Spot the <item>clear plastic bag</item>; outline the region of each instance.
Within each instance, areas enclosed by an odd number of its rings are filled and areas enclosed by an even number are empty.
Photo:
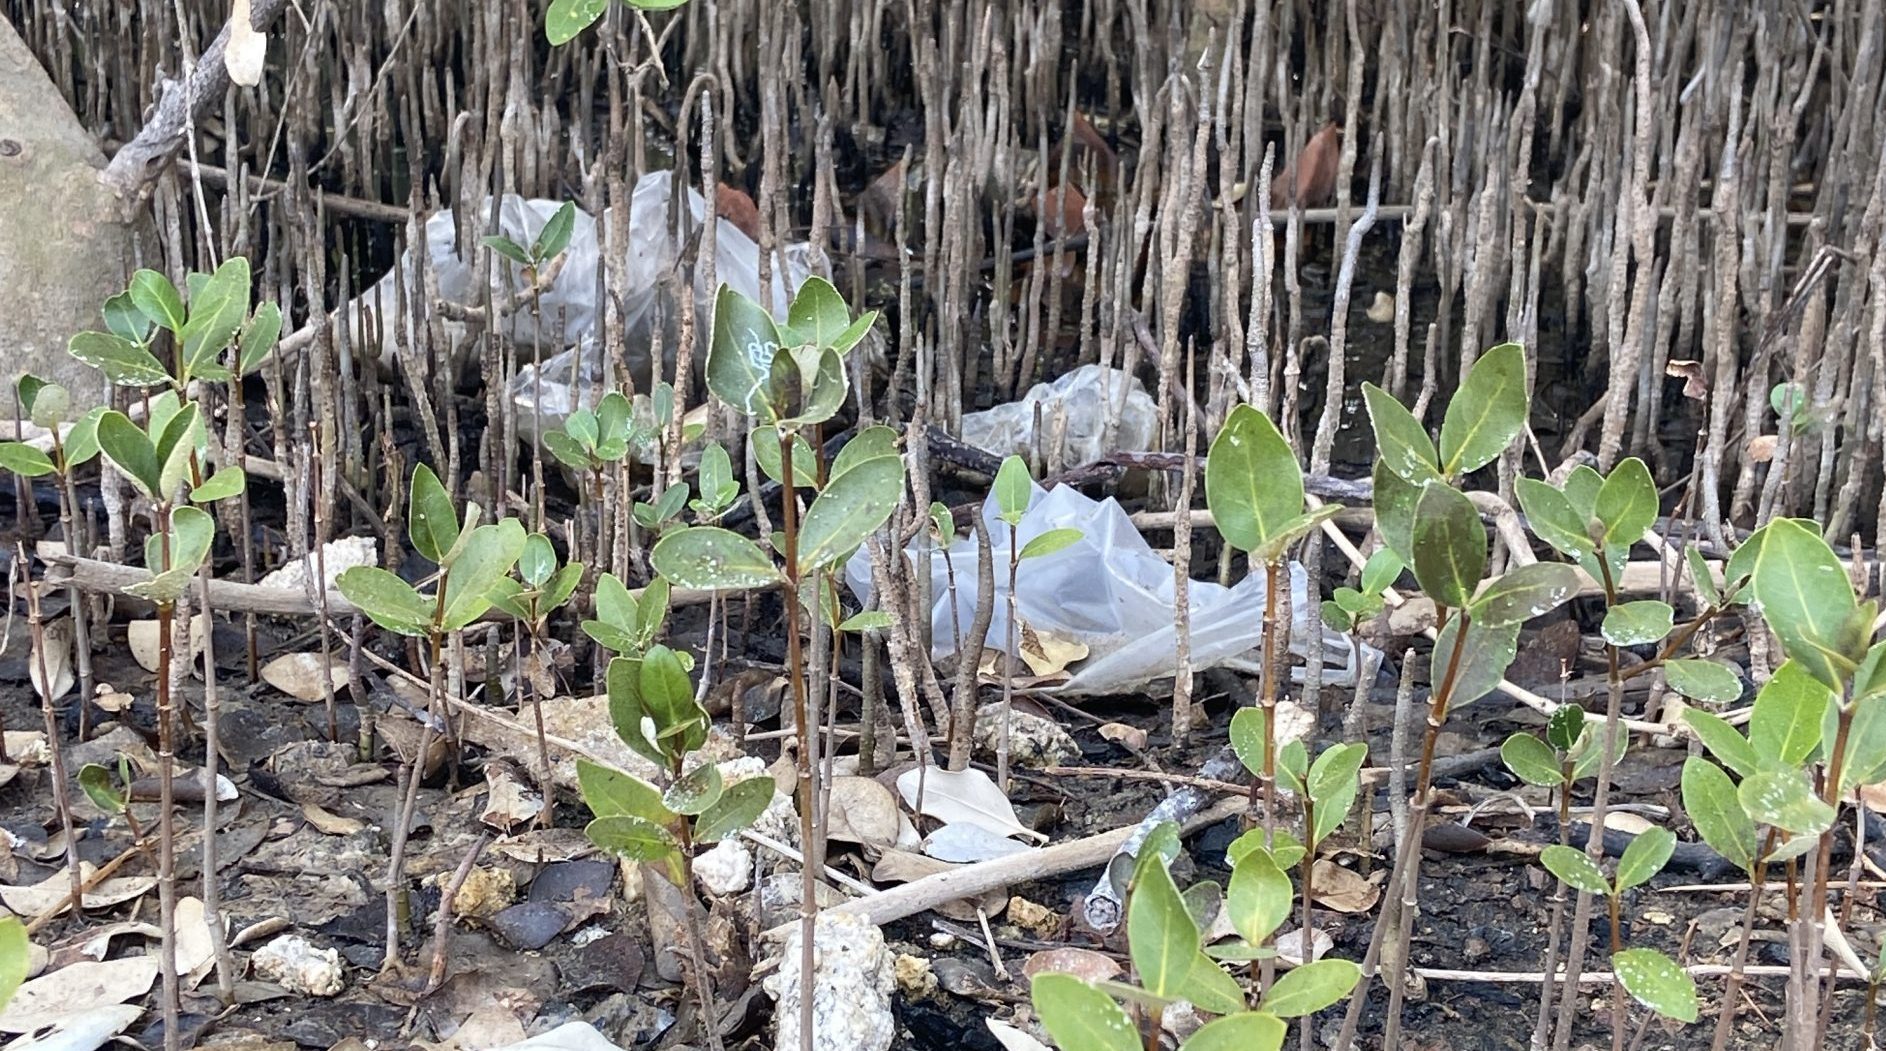
[[[1157,422],[1156,404],[1136,377],[1116,368],[1089,363],[1046,383],[1038,384],[1017,401],[962,416],[961,437],[964,442],[998,456],[1021,455],[1054,471],[1091,464],[1115,449],[1143,449],[1151,447]],[[1117,410],[1116,428],[1110,442],[1105,433],[1105,421]]]
[[[1037,486],[1014,537],[1022,545],[1053,528],[1080,529],[1082,539],[1057,552],[1021,563],[1017,576],[1017,608],[1021,619],[1033,628],[1087,644],[1089,656],[1069,667],[1072,677],[1058,691],[1070,694],[1103,694],[1127,691],[1173,675],[1176,649],[1173,567],[1148,545],[1113,498],[1096,502],[1068,485],[1045,491]],[[1188,589],[1191,659],[1195,671],[1256,656],[1265,604],[1263,575],[1253,574],[1231,587],[1194,579]],[[967,536],[930,555],[932,659],[950,657],[972,621],[977,599],[977,544]],[[1293,617],[1292,650],[1302,657],[1314,654],[1325,662],[1325,682],[1353,685],[1357,671],[1348,637],[1324,629],[1317,604],[1309,600],[1305,570],[1292,562],[1289,573]],[[986,646],[1007,649],[1007,572],[1012,530],[998,516],[993,494],[983,507],[995,565],[993,615]],[[869,602],[870,564],[862,552],[847,565],[847,581],[854,594]],[[1379,654],[1364,646],[1363,673],[1379,661]],[[951,569],[956,583],[953,607],[949,582]]]

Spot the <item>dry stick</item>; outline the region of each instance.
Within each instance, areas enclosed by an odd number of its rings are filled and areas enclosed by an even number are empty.
[[[391,842],[386,889],[386,943],[382,967],[383,972],[391,972],[400,961],[399,940],[402,917],[407,901],[402,884],[404,857],[420,781],[424,775],[426,762],[436,727],[447,725],[444,720],[444,687],[442,669],[443,636],[435,630],[430,635],[430,662],[427,680],[429,699],[427,717],[421,720],[421,731],[418,744],[412,758],[402,763],[403,784]],[[445,581],[441,580],[438,585],[441,603],[444,595]]]
[[[815,840],[818,830],[814,821],[817,796],[814,766],[817,748],[809,715],[799,627],[799,568],[797,558],[797,498],[793,477],[792,430],[780,430],[780,445],[785,575],[788,589],[784,601],[788,639],[788,662],[798,748],[795,759],[802,847],[809,858],[818,856]],[[799,1022],[803,1049],[811,1051],[816,984],[816,955],[815,950],[818,874],[812,864],[802,864],[800,915],[801,951]]]
[[[1175,666],[1172,705],[1172,734],[1175,742],[1183,741],[1189,733],[1193,719],[1192,704],[1193,677],[1190,631],[1190,599],[1191,529],[1189,515],[1181,513],[1175,523],[1173,568],[1174,582],[1173,602],[1175,618]],[[1191,509],[1194,498],[1197,469],[1197,405],[1190,395],[1194,392],[1195,349],[1188,340],[1185,371],[1184,436],[1184,459],[1176,505],[1181,512]]]
[[[82,878],[77,850],[77,841],[67,792],[68,780],[53,702],[52,684],[46,660],[46,644],[42,625],[38,593],[30,578],[30,565],[22,542],[15,542],[16,564],[20,569],[24,580],[33,657],[37,668],[53,781],[54,800],[65,841],[65,855],[71,883],[70,900],[82,904]],[[75,602],[72,609],[75,617],[83,616],[83,609]],[[81,706],[87,701],[83,696],[78,699]]]
[[[961,770],[967,767],[971,751],[978,696],[978,671],[980,658],[992,620],[994,600],[992,545],[987,525],[979,510],[971,517],[971,528],[977,543],[976,603],[968,634],[959,638],[956,646],[957,672],[952,698],[952,717],[949,730],[948,770]],[[956,616],[956,602],[952,593],[951,600],[952,619]]]
[[[159,812],[157,816],[159,831],[158,880],[162,934],[160,946],[160,971],[163,981],[163,1018],[165,1051],[177,1051],[179,1046],[180,984],[176,965],[174,799],[175,734],[172,683],[174,601],[158,604],[159,646],[159,665],[156,682],[156,702],[159,740]],[[170,508],[167,502],[155,509],[162,568],[168,573],[172,562]]]
[[[204,622],[202,659],[204,668],[204,726],[205,760],[201,769],[204,823],[201,866],[203,917],[209,928],[215,968],[218,996],[225,1005],[235,1003],[234,978],[236,971],[220,909],[216,835],[219,808],[217,774],[220,752],[220,706],[217,669],[213,641],[214,625],[208,593],[211,567],[207,558],[197,573],[199,589],[199,612]]]
[[[436,913],[433,944],[427,982],[421,996],[435,992],[443,983],[446,977],[448,940],[456,897],[471,873],[481,853],[491,840],[492,834],[488,829],[482,831],[462,860],[442,892]]]

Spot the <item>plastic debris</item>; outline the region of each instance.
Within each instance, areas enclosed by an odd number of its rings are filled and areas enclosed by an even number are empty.
[[[1048,491],[1036,486],[1028,509],[1013,536],[1021,546],[1050,529],[1073,528],[1082,532],[1080,540],[1059,551],[1023,562],[1017,576],[1017,612],[1024,625],[1088,645],[1090,655],[1068,667],[1072,677],[1055,692],[1074,695],[1120,693],[1172,675],[1176,638],[1173,569],[1143,538],[1114,498],[1096,501],[1065,485]],[[1259,656],[1266,584],[1260,572],[1228,588],[1211,581],[1192,580],[1188,591],[1191,658],[1194,671]],[[977,602],[977,545],[972,537],[960,537],[944,551],[930,551],[932,658],[941,662],[955,654],[960,636],[968,632]],[[1318,639],[1327,685],[1354,685],[1357,671],[1348,638],[1323,628],[1317,605],[1309,600],[1304,568],[1290,564],[1292,651],[1307,658]],[[1007,651],[1007,572],[1012,529],[1000,520],[992,493],[982,509],[996,566],[993,615],[985,646]],[[850,589],[868,604],[871,593],[869,559],[862,551],[845,568]],[[1364,646],[1363,670],[1373,667],[1380,654]],[[954,574],[954,605],[951,601],[950,569]],[[921,562],[922,552],[912,547],[911,554]]]
[[[1050,471],[1091,464],[1115,449],[1149,449],[1155,437],[1158,407],[1137,378],[1117,368],[1090,363],[1031,389],[1020,400],[962,416],[961,440],[996,456],[1019,455],[1047,465]],[[1118,415],[1113,435],[1105,433],[1108,416]]]

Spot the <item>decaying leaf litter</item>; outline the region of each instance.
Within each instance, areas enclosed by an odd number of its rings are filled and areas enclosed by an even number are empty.
[[[1030,984],[1044,969],[1155,988],[1140,948],[1090,929],[1106,890],[1169,878],[1208,943],[1249,935],[1215,904],[1244,825],[1292,825],[1287,713],[1314,728],[1304,759],[1365,740],[1363,808],[1299,866],[1305,909],[1251,976],[1252,1003],[1294,1019],[1261,991],[1310,955],[1363,962],[1355,1009],[1304,1016],[1292,1037],[1511,1045],[1555,1022],[1554,1046],[1634,1029],[1682,1046],[1846,1034],[1871,1021],[1857,983],[1788,975],[1803,957],[1872,969],[1870,809],[1826,821],[1798,767],[1847,740],[1858,764],[1822,764],[1834,800],[1868,797],[1867,645],[1881,478],[1874,407],[1886,338],[1879,119],[1882,21],[1872,6],[1374,10],[1281,4],[775,7],[697,0],[670,14],[617,7],[567,44],[547,45],[543,10],[297,9],[254,4],[268,47],[261,83],[146,112],[215,65],[225,11],[186,4],[75,11],[9,3],[6,15],[93,135],[150,248],[97,290],[162,316],[171,305],[135,268],[168,273],[179,312],[207,301],[184,277],[245,259],[253,304],[281,303],[284,337],[245,380],[182,385],[206,424],[199,472],[141,494],[129,460],[42,475],[17,511],[7,728],[8,894],[44,956],[0,1023],[181,1043],[386,1040],[501,1048],[581,1017],[617,1046],[797,1041],[792,939],[807,905],[884,924],[887,954],[853,961],[874,1006],[844,1046],[1037,1040],[1055,1011]],[[1173,570],[1173,678],[1110,697],[1035,695],[1092,659],[1023,622],[1032,543],[996,465],[1015,453],[1037,479],[1120,499]],[[610,655],[665,648],[705,719],[672,709],[720,772],[661,794],[669,819],[758,776],[780,789],[740,837],[683,852],[691,879],[611,856],[661,839],[599,809],[578,760],[667,783],[657,760],[617,734]],[[804,483],[901,460],[888,527],[848,562],[866,586],[781,594],[686,588],[654,553],[657,536],[725,526],[756,583],[791,576],[795,530],[837,538]],[[377,565],[445,601],[458,536],[509,552],[507,536],[457,526],[468,502],[546,538],[494,615],[409,622],[319,582]],[[1196,457],[1236,428],[1249,403],[1308,468],[1308,529],[1237,536]],[[1645,990],[1663,965],[1635,955],[1540,1000],[1538,975],[1607,948],[1607,924],[1687,963],[1710,1016],[1728,963],[1747,975],[1717,1031],[1648,1021],[1683,1006]],[[756,373],[744,398],[714,380],[722,280],[810,348],[795,386]],[[144,535],[179,483],[211,502],[220,535],[198,580],[154,591]],[[1195,660],[1189,592],[1211,578],[1275,597],[1239,658]],[[1590,875],[1544,847],[1583,840],[1581,805],[1607,810],[1605,854],[1679,832],[1662,874],[1632,889],[1611,861]],[[1754,573],[1758,617],[1724,593],[1755,549],[1853,578],[1860,600],[1824,591],[1789,606]],[[1099,365],[1100,398],[1053,401],[990,449],[958,444],[992,410],[1084,365]],[[1158,806],[1190,827],[1183,860],[1110,864],[1122,828]],[[1214,1008],[1193,988],[1195,1011],[1133,1009],[1204,1045],[1239,1026],[1268,1041],[1271,1015]],[[934,665],[938,577],[894,555],[905,544],[951,589],[991,598],[942,623],[997,652]],[[1494,696],[1447,717],[1417,778],[1422,706],[1453,691],[1450,649]],[[1481,452],[1453,405],[1494,406],[1517,374],[1526,430]],[[89,342],[129,426],[163,438],[131,362]],[[803,330],[785,304],[811,272],[830,274],[843,321]],[[1577,565],[1576,600],[1535,621],[1543,568]],[[1487,520],[1492,559],[1470,575],[1437,559]],[[1222,753],[1235,711],[1268,714],[1255,752]],[[1418,839],[1401,936],[1381,911]],[[65,418],[22,387],[17,438]],[[809,842],[787,797],[828,782]],[[1601,716],[1585,736],[1546,716],[1567,701]],[[1749,530],[1797,515],[1834,546],[1821,561],[1796,527]],[[1280,537],[1307,589],[1264,572]],[[1377,550],[1410,555],[1385,582],[1361,570]],[[1272,805],[1241,816],[1246,766]],[[1789,841],[1803,848],[1762,874],[1739,871]],[[908,742],[934,736],[939,766],[911,766]],[[494,193],[544,203],[514,224]],[[1739,795],[1737,808],[1699,817],[1696,802]]]

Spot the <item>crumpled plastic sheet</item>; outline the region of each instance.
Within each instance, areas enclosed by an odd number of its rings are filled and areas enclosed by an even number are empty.
[[[1090,656],[1068,668],[1072,677],[1057,692],[1076,695],[1124,692],[1174,674],[1176,634],[1173,567],[1147,544],[1115,499],[1094,500],[1066,485],[1047,491],[1035,485],[1030,505],[1014,535],[1022,548],[1035,537],[1056,528],[1078,528],[1082,539],[1057,552],[1020,563],[1016,587],[1019,618],[1033,629],[1086,643]],[[1191,661],[1195,671],[1258,655],[1265,601],[1264,574],[1254,573],[1232,587],[1195,579],[1189,585]],[[955,653],[958,631],[968,632],[977,602],[977,544],[972,536],[956,539],[945,552],[930,553],[932,658],[941,661]],[[1348,637],[1322,627],[1319,605],[1309,600],[1305,569],[1293,562],[1289,568],[1293,622],[1291,647],[1300,657],[1314,654],[1325,662],[1325,683],[1353,686],[1358,672]],[[993,613],[986,646],[1007,650],[1007,576],[1011,530],[999,517],[993,493],[981,509],[991,537],[995,589]],[[846,582],[855,595],[868,604],[871,593],[869,558],[862,550],[846,565]],[[1364,646],[1363,671],[1379,664],[1379,653]],[[953,567],[956,600],[951,607],[949,579]]]
[[[544,429],[556,428],[574,407],[593,404],[604,388],[606,356],[602,349],[601,237],[611,214],[607,209],[600,220],[577,208],[565,257],[555,281],[528,307],[505,315],[499,328],[517,348],[521,365],[508,391],[521,415],[520,433],[529,435],[537,407],[541,404]],[[625,360],[639,387],[647,388],[658,325],[661,345],[671,357],[678,340],[679,310],[666,277],[683,263],[683,249],[697,236],[705,217],[704,199],[689,187],[685,217],[672,208],[673,172],[659,171],[642,175],[632,193],[626,246],[619,261],[627,296],[621,305]],[[451,304],[482,309],[488,296],[493,303],[509,303],[525,285],[520,266],[499,256],[489,272],[480,272],[459,256],[454,210],[444,208],[425,223],[428,262],[434,284],[431,293]],[[715,279],[759,301],[759,245],[723,218],[717,224]],[[505,195],[498,202],[498,232],[520,245],[530,245],[564,202]],[[808,244],[788,244],[776,254],[772,274],[774,313],[783,321],[792,292],[812,273]],[[693,285],[698,339],[694,370],[698,376],[704,366],[716,289],[705,286],[703,273],[681,275],[681,287]],[[395,274],[390,272],[362,297],[388,328],[407,313],[399,305]],[[400,260],[408,295],[413,294],[413,257],[410,249]],[[455,345],[462,337],[462,324],[446,323]],[[536,383],[540,353],[543,383]],[[486,227],[483,213],[473,228]],[[360,311],[348,310],[349,323]]]
[[[1137,450],[1151,448],[1157,421],[1157,406],[1138,379],[1128,372],[1109,366],[1087,364],[1032,388],[1019,400],[962,416],[961,440],[996,456],[1018,455],[1044,464],[1049,472],[1091,464],[1115,449]],[[1104,426],[1109,415],[1118,412],[1113,439],[1108,442]]]

